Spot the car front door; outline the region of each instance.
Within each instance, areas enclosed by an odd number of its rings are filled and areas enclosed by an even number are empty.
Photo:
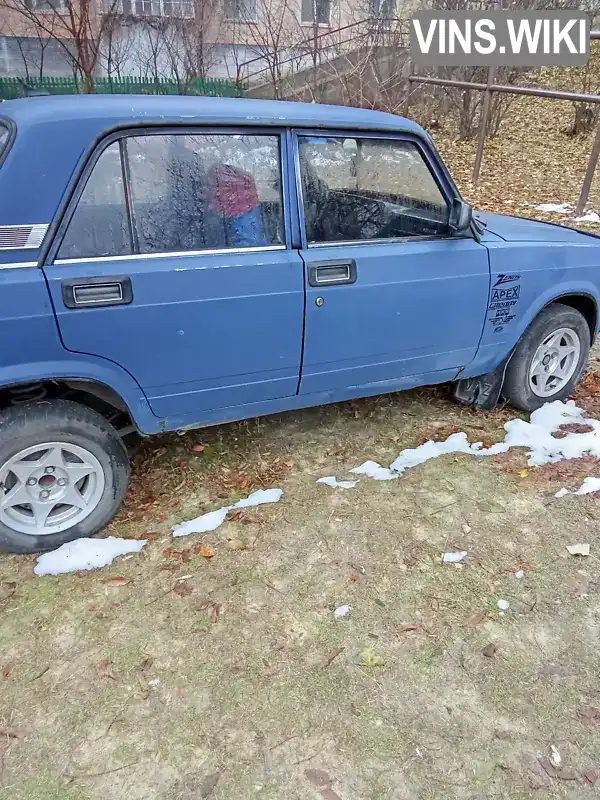
[[[468,364],[476,354],[484,325],[489,285],[489,269],[486,249],[471,238],[450,237],[449,210],[454,190],[420,140],[379,135],[351,134],[296,134],[295,141],[303,241],[302,258],[305,263],[307,290],[305,333],[301,395],[388,383],[413,375],[417,384],[450,378],[452,371]]]
[[[285,157],[286,137],[276,131],[151,129],[121,134],[108,140],[86,170],[45,268],[64,344],[69,350],[101,356],[122,365],[140,383],[156,416],[192,422],[218,418],[218,410],[289,396],[297,393],[301,355],[304,305],[304,287],[301,256],[288,245],[289,218],[281,166]]]

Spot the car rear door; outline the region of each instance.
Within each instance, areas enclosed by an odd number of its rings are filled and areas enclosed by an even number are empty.
[[[296,133],[295,141],[303,235],[302,257],[305,263],[307,290],[305,334],[301,394],[380,384],[415,375],[415,384],[447,379],[475,357],[484,325],[489,285],[489,269],[486,249],[471,238],[451,238],[448,226],[452,188],[419,139],[373,134]]]
[[[192,422],[218,417],[214,411],[288,396],[297,393],[302,343],[304,290],[301,258],[289,245],[289,214],[282,166],[286,157],[286,137],[276,130],[220,129],[153,129],[126,132],[105,141],[90,162],[64,220],[45,268],[65,348],[100,356],[121,364],[140,383],[156,416]]]

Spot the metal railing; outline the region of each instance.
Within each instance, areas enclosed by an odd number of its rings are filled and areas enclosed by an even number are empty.
[[[408,48],[409,40],[409,28],[407,24],[397,20],[369,17],[304,39],[294,45],[295,54],[276,61],[273,54],[264,53],[240,64],[238,68],[238,77],[248,83],[255,80],[257,76],[272,73],[274,68],[278,71],[285,65],[299,63],[308,56],[313,56],[315,63],[309,67],[316,66],[316,58],[321,59],[323,55],[329,56],[332,49],[350,45],[345,52],[367,44],[385,46],[386,40],[395,45]],[[256,62],[263,62],[273,57],[273,64],[245,74],[245,68]],[[337,38],[341,33],[346,37],[342,39]],[[329,43],[323,44],[327,39],[333,39]],[[352,35],[346,36],[352,30]]]
[[[488,67],[487,83],[482,83],[422,76],[411,74],[407,76],[407,92],[404,104],[404,114],[407,111],[411,84],[415,83],[479,91],[484,92],[484,96],[478,134],[478,144],[473,169],[472,181],[475,186],[479,179],[491,107],[491,100],[493,93],[502,93],[537,97],[575,102],[596,104],[600,103],[600,95],[524,86],[507,85],[494,83],[495,67]],[[600,121],[599,121],[576,208],[576,214],[582,214],[588,199],[594,174],[600,155]],[[600,40],[600,31],[590,31],[590,40]]]

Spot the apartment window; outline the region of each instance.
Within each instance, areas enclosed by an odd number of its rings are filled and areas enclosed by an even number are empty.
[[[372,18],[379,20],[393,20],[395,13],[395,0],[370,0],[370,12]]]
[[[302,23],[314,24],[315,22],[319,25],[330,25],[330,19],[331,4],[330,0],[302,0],[301,11],[301,19]]]
[[[32,11],[47,12],[66,13],[67,9],[67,0],[25,0],[25,4],[28,9]]]
[[[190,18],[194,18],[194,4],[193,0],[121,0],[120,5],[123,15],[142,17]]]
[[[245,22],[252,22],[257,19],[256,0],[225,0],[224,7],[224,15],[226,20]]]

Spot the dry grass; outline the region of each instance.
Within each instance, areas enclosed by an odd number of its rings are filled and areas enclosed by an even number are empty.
[[[247,800],[405,800],[544,797],[577,799],[597,796],[600,753],[597,647],[600,619],[597,502],[593,497],[554,498],[555,491],[599,470],[590,458],[528,470],[522,452],[485,460],[456,455],[435,459],[392,482],[361,480],[355,490],[332,490],[314,482],[322,475],[344,476],[367,457],[387,465],[403,449],[462,430],[487,444],[503,437],[503,424],[515,414],[507,407],[488,414],[454,404],[443,386],[149,440],[136,455],[131,493],[109,533],[150,539],[143,552],[98,572],[39,579],[32,575],[33,558],[5,556],[0,561],[0,798],[6,800],[98,800],[108,797],[147,800]],[[566,140],[559,132],[565,121],[541,112],[548,104],[536,102],[504,138],[488,146],[482,184],[475,194],[467,187],[473,144],[453,143],[449,133],[437,137],[467,196],[494,210],[523,210],[522,203],[575,200],[589,142]],[[234,514],[214,533],[173,541],[169,525],[232,501],[258,487],[282,486],[281,503]],[[589,373],[575,396],[591,415],[599,416],[598,375]],[[566,544],[590,541],[593,555],[583,560],[568,555]],[[442,564],[443,551],[468,550],[464,565]],[[354,608],[346,619],[334,620],[334,607],[348,603]],[[561,750],[562,768],[550,765],[549,745]],[[498,599],[511,602],[507,615],[498,614]]]

